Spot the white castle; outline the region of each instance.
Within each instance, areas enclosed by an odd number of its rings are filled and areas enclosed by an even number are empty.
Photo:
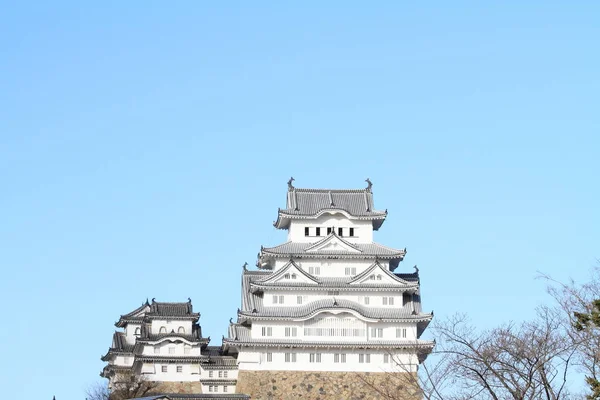
[[[254,398],[285,398],[282,394],[296,389],[306,374],[329,373],[344,376],[353,373],[416,373],[418,366],[434,346],[433,342],[419,339],[434,315],[422,312],[418,269],[411,273],[395,272],[406,253],[406,249],[394,249],[375,242],[373,233],[382,227],[388,212],[374,209],[372,183],[367,179],[368,187],[357,190],[304,189],[293,187],[293,177],[288,183],[286,209],[279,209],[274,227],[288,231],[287,242],[273,247],[261,247],[255,270],[242,269],[241,305],[235,322],[230,320],[229,332],[220,348],[211,350],[220,357],[220,365],[237,365],[237,372],[229,372],[228,379],[237,376],[237,392],[249,394]],[[178,331],[168,325],[166,329],[171,339],[162,342],[166,352],[172,341],[182,341],[183,347],[177,353],[194,351],[194,357],[204,357],[207,342],[198,334],[191,340],[172,335]],[[156,336],[150,347],[133,359],[141,361],[138,371],[152,373],[153,379],[161,379],[164,368],[160,357],[146,353],[156,351]],[[193,379],[201,381],[204,369],[202,362],[196,367],[185,364],[187,357],[181,357],[181,371],[191,371]],[[203,391],[212,390],[213,383],[201,386]],[[224,385],[218,384],[216,392],[223,393]],[[168,379],[177,379],[177,373],[168,375]],[[157,327],[153,327],[151,332],[158,334]],[[229,380],[225,386],[234,386]],[[309,393],[302,398],[312,398]],[[131,337],[128,331],[123,337]]]

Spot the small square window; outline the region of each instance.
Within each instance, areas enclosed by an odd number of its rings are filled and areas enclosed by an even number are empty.
[[[166,365],[162,365],[164,366],[161,366],[161,372],[166,373],[168,372],[168,367]]]
[[[182,373],[183,371],[183,367],[181,366],[177,366],[176,368],[176,372],[178,373]]]
[[[309,236],[310,231],[309,227],[305,227],[305,236]]]
[[[320,236],[320,232],[321,228],[319,227],[317,227],[316,230],[316,236]]]
[[[272,362],[272,353],[266,353],[266,361],[268,362]]]
[[[212,371],[209,371],[209,376],[210,378],[214,377],[214,371],[210,370]]]
[[[343,235],[343,228],[338,228],[338,236],[342,237]]]
[[[332,230],[331,226],[330,228],[329,226],[327,229],[327,235],[331,234]]]
[[[228,386],[224,385],[226,386],[223,386],[223,392],[226,392],[224,393],[228,392]]]
[[[354,228],[349,228],[349,235],[350,237],[354,237]]]

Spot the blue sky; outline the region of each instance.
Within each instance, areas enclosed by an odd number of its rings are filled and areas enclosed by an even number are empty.
[[[184,301],[191,296],[205,332],[217,344],[240,303],[240,268],[246,260],[252,265],[260,246],[284,243],[286,233],[273,229],[277,208],[285,205],[286,180],[294,175],[298,187],[362,188],[367,177],[373,181],[376,207],[390,212],[375,240],[390,246],[409,249],[401,270],[420,265],[424,306],[440,317],[465,311],[479,327],[532,317],[534,306],[549,301],[537,270],[561,279],[584,279],[600,254],[599,161],[600,140],[599,3],[535,2],[380,2],[367,6],[362,2],[243,3],[157,2],[104,2],[95,5],[61,1],[3,4],[0,27],[0,299],[4,306],[0,335],[4,348],[0,372],[5,398],[83,399],[86,386],[97,381],[117,318],[153,296],[162,301]]]

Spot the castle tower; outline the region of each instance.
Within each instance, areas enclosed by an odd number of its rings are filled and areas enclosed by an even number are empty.
[[[114,333],[112,345],[101,360],[109,363],[103,369],[101,376],[109,379],[109,387],[113,388],[133,377],[146,380],[157,384],[153,391],[157,393],[235,393],[237,373],[236,361],[232,356],[223,356],[221,347],[208,346],[210,339],[202,337],[201,327],[198,323],[200,314],[193,311],[191,301],[178,303],[156,302],[153,298],[151,304],[147,301],[131,312],[120,317],[115,326],[122,329]]]
[[[286,208],[279,210],[274,226],[288,231],[287,242],[274,247],[262,247],[258,255],[257,270],[244,270],[242,274],[242,300],[236,322],[230,324],[228,339],[224,339],[224,349],[237,357],[239,371],[238,392],[251,395],[253,399],[282,398],[327,398],[328,392],[332,398],[380,398],[367,386],[387,381],[392,376],[414,376],[420,363],[433,347],[433,343],[419,339],[433,315],[421,311],[418,270],[412,273],[395,273],[407,250],[394,249],[375,242],[372,234],[382,226],[388,212],[374,209],[372,186],[368,179],[368,188],[357,190],[302,189],[293,187],[293,177],[288,183]],[[403,387],[413,395],[419,390],[413,386],[397,385],[398,391]]]

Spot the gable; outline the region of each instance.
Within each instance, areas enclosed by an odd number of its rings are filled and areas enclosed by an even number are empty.
[[[257,283],[270,284],[278,283],[297,284],[301,283],[306,284],[318,284],[318,281],[303,270],[293,261],[289,261],[287,264],[274,274],[263,280],[256,281]]]
[[[334,233],[327,237],[327,238],[308,247],[305,250],[306,253],[339,252],[348,253],[354,253],[359,254],[363,252],[355,246],[348,242],[340,238]]]
[[[374,264],[362,273],[356,276],[353,280],[348,283],[351,285],[371,285],[375,286],[384,285],[395,285],[401,287],[410,285],[410,283],[396,276],[389,271],[381,264],[379,262],[375,262]]]

